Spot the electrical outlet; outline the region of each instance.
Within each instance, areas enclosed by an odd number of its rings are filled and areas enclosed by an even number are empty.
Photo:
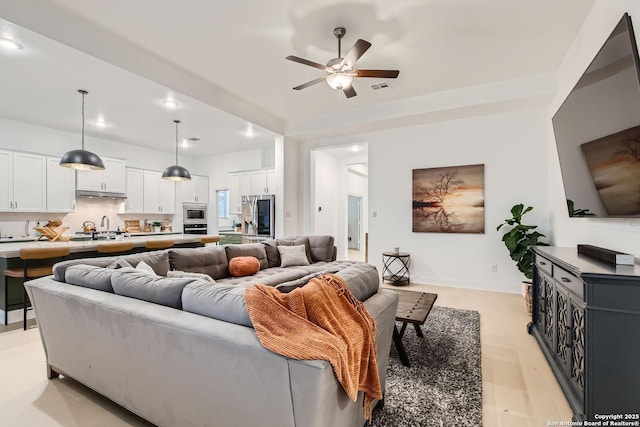
[[[491,272],[495,272],[493,273],[497,272],[498,268],[497,264],[492,264],[491,267]]]

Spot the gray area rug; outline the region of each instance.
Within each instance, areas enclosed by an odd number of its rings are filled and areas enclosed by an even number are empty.
[[[402,366],[393,342],[386,379],[385,407],[374,409],[372,426],[377,427],[419,427],[442,426],[482,426],[482,385],[479,312],[473,311],[434,306],[423,328],[424,338],[418,338],[412,325],[408,325],[403,340],[404,345],[411,363],[411,367]]]

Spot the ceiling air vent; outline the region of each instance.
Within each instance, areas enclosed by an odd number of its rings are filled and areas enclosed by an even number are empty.
[[[373,90],[377,90],[389,88],[393,88],[392,87],[389,83],[385,82],[380,82],[382,83],[379,83],[371,85],[371,87]]]

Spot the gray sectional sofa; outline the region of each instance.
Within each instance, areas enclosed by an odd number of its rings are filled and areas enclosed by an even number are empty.
[[[27,282],[26,287],[35,310],[46,355],[50,379],[60,373],[73,378],[151,422],[161,426],[257,426],[290,427],[364,426],[361,392],[357,402],[350,401],[337,381],[330,363],[318,360],[292,360],[269,351],[261,345],[253,329],[244,304],[244,289],[257,283],[275,286],[285,293],[304,284],[315,275],[330,272],[341,276],[376,321],[379,371],[383,389],[398,298],[396,292],[379,288],[379,277],[375,267],[360,262],[336,261],[332,238],[327,236],[310,236],[246,245],[211,246],[189,249],[174,249],[121,256],[64,261],[56,265],[52,276]],[[278,257],[278,246],[304,244],[309,265],[281,267]],[[235,257],[248,255],[258,258],[261,268],[256,274],[242,277],[229,276],[229,263]],[[208,274],[216,283],[186,274],[174,278],[177,272]],[[152,267],[153,273],[141,271],[142,266]]]

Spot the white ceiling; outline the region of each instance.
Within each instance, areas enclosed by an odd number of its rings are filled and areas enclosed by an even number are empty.
[[[275,133],[259,128],[260,138],[248,140],[240,134],[248,120],[283,135],[299,123],[319,117],[341,119],[363,107],[407,100],[424,95],[556,71],[595,0],[546,0],[526,1],[504,0],[355,0],[347,2],[334,0],[206,1],[175,2],[151,0],[38,0],[22,1],[0,0],[0,17],[60,42],[58,43],[5,22],[0,31],[24,39],[25,49],[11,56],[0,53],[0,63],[4,79],[0,84],[0,106],[0,116],[66,129],[78,129],[80,96],[74,91],[82,86],[91,92],[87,99],[88,119],[101,112],[113,126],[100,132],[116,140],[171,150],[173,118],[184,120],[182,135],[203,138],[192,156],[252,148],[272,142]],[[348,29],[343,42],[343,53],[360,37],[374,44],[358,63],[357,68],[400,69],[399,79],[389,80],[393,88],[374,91],[369,87],[380,79],[356,79],[354,86],[359,96],[346,100],[323,83],[297,92],[290,88],[323,75],[323,71],[284,60],[286,55],[297,55],[322,64],[337,55],[337,43],[331,31],[338,25]],[[173,94],[184,108],[173,113],[164,110],[156,103],[168,94]]]

